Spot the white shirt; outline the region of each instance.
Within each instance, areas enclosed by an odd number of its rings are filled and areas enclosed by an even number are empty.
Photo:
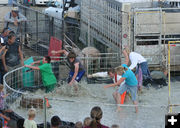
[[[131,70],[135,68],[137,65],[138,64],[145,62],[146,62],[146,60],[143,56],[138,53],[134,52],[132,52],[129,54],[129,58],[131,62],[131,64],[129,68],[131,69]]]
[[[108,72],[99,72],[92,74],[92,77],[109,77],[108,74]],[[122,77],[123,76],[117,75],[117,81],[119,81]],[[115,83],[116,83],[115,78],[114,76],[113,81]],[[124,80],[121,84],[121,85],[125,83],[125,82]]]
[[[26,119],[23,126],[25,127],[23,128],[37,128],[37,125],[35,121],[34,120],[30,120]]]

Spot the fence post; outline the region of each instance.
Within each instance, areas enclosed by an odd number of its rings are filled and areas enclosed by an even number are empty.
[[[54,35],[54,26],[53,28],[54,24],[53,25],[54,21],[54,17],[49,17],[49,43],[52,35],[53,37]]]
[[[44,103],[44,108],[43,106],[44,110],[44,128],[47,128],[47,122],[46,124],[47,120],[46,108],[47,110],[46,105],[46,100],[44,95],[43,99]]]
[[[36,41],[38,41],[38,12],[36,12]]]

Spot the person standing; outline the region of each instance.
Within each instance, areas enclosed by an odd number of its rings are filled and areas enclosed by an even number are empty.
[[[8,12],[5,16],[4,18],[5,22],[4,28],[5,26],[5,28],[9,28],[17,34],[20,32],[20,27],[21,23],[27,21],[27,19],[24,15],[19,12],[18,7],[13,7],[11,12]]]
[[[19,66],[20,62],[22,67],[23,65],[24,67],[24,62],[23,55],[20,44],[18,43],[20,42],[17,42],[15,34],[10,34],[8,37],[8,41],[6,45],[6,49],[3,54],[2,57],[2,62],[4,67],[4,71],[6,72],[10,71],[15,68]]]
[[[146,79],[151,79],[150,72],[148,66],[147,60],[140,54],[135,52],[130,52],[129,48],[127,47],[125,47],[123,51],[123,53],[125,57],[125,64],[128,65],[129,63],[129,59],[131,62],[131,66],[130,64],[129,69],[134,70],[136,67],[136,71],[135,74],[138,81],[138,88],[141,92],[143,82],[143,78]]]

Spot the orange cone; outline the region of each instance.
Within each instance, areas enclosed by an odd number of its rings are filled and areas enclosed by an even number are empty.
[[[119,103],[124,104],[125,97],[126,95],[126,90],[121,96],[121,102]]]
[[[52,106],[49,104],[48,98],[45,98],[46,102],[46,107],[49,108]]]

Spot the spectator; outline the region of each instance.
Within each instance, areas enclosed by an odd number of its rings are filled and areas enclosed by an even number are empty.
[[[61,119],[57,116],[53,116],[51,119],[51,128],[59,128],[60,125],[62,125]]]
[[[4,39],[5,45],[8,41],[8,36],[11,31],[10,29],[6,27],[7,28],[4,28],[0,36],[1,37]]]
[[[16,34],[19,33],[20,29],[19,31],[20,27],[20,23],[24,21],[27,21],[27,18],[19,12],[18,7],[13,7],[12,11],[6,14],[4,18],[5,22],[5,28],[9,28],[15,32]]]
[[[86,127],[90,126],[92,119],[90,117],[86,117],[84,120],[83,127]]]
[[[4,41],[4,39],[0,37],[0,84],[3,84],[3,80],[4,70],[2,62],[2,59],[1,59],[6,47]]]
[[[43,84],[46,88],[46,93],[53,91],[55,87],[55,85],[57,82],[56,78],[53,72],[52,71],[52,67],[50,61],[51,63],[51,58],[49,56],[45,56],[42,61],[38,61],[33,63],[30,65],[26,65],[24,66],[35,70],[40,70],[42,77]],[[30,66],[35,64],[40,64],[40,66],[39,67],[35,66]]]
[[[110,127],[113,128],[120,128],[119,125],[114,124]]]
[[[17,128],[24,128],[23,125],[25,120],[23,119],[19,119],[17,122]]]
[[[7,48],[2,56],[2,62],[4,67],[4,71],[6,72],[10,71],[15,68],[19,66],[20,62],[21,59],[21,66],[25,65],[24,64],[23,57],[23,55],[19,42],[16,41],[16,36],[14,34],[10,34],[8,37],[8,43],[6,45]]]
[[[5,99],[8,95],[9,94],[4,94],[4,90],[3,92],[4,87],[1,83],[0,86],[0,117],[2,117],[6,120],[8,121],[11,119],[3,114],[7,113],[5,112],[11,112],[5,104],[5,102],[4,97]]]
[[[68,53],[66,50],[60,50],[58,51],[52,51],[53,54],[64,54],[66,55],[68,59],[67,60],[70,65],[70,70],[69,75],[68,82],[70,86],[74,86],[76,92],[78,89],[78,83],[81,79],[85,73],[84,67],[83,66],[80,61],[80,59],[79,61],[76,57],[76,54],[73,52]]]
[[[90,126],[84,128],[107,128],[109,127],[105,126],[100,123],[103,115],[103,113],[100,107],[96,106],[92,108],[90,115],[92,119]]]
[[[81,121],[79,121],[75,123],[75,128],[83,128],[83,125]]]
[[[30,108],[32,109],[29,109],[28,114],[28,119],[26,119],[23,126],[25,127],[23,128],[37,128],[37,125],[35,121],[34,120],[34,119],[36,115],[36,110],[34,108]]]

